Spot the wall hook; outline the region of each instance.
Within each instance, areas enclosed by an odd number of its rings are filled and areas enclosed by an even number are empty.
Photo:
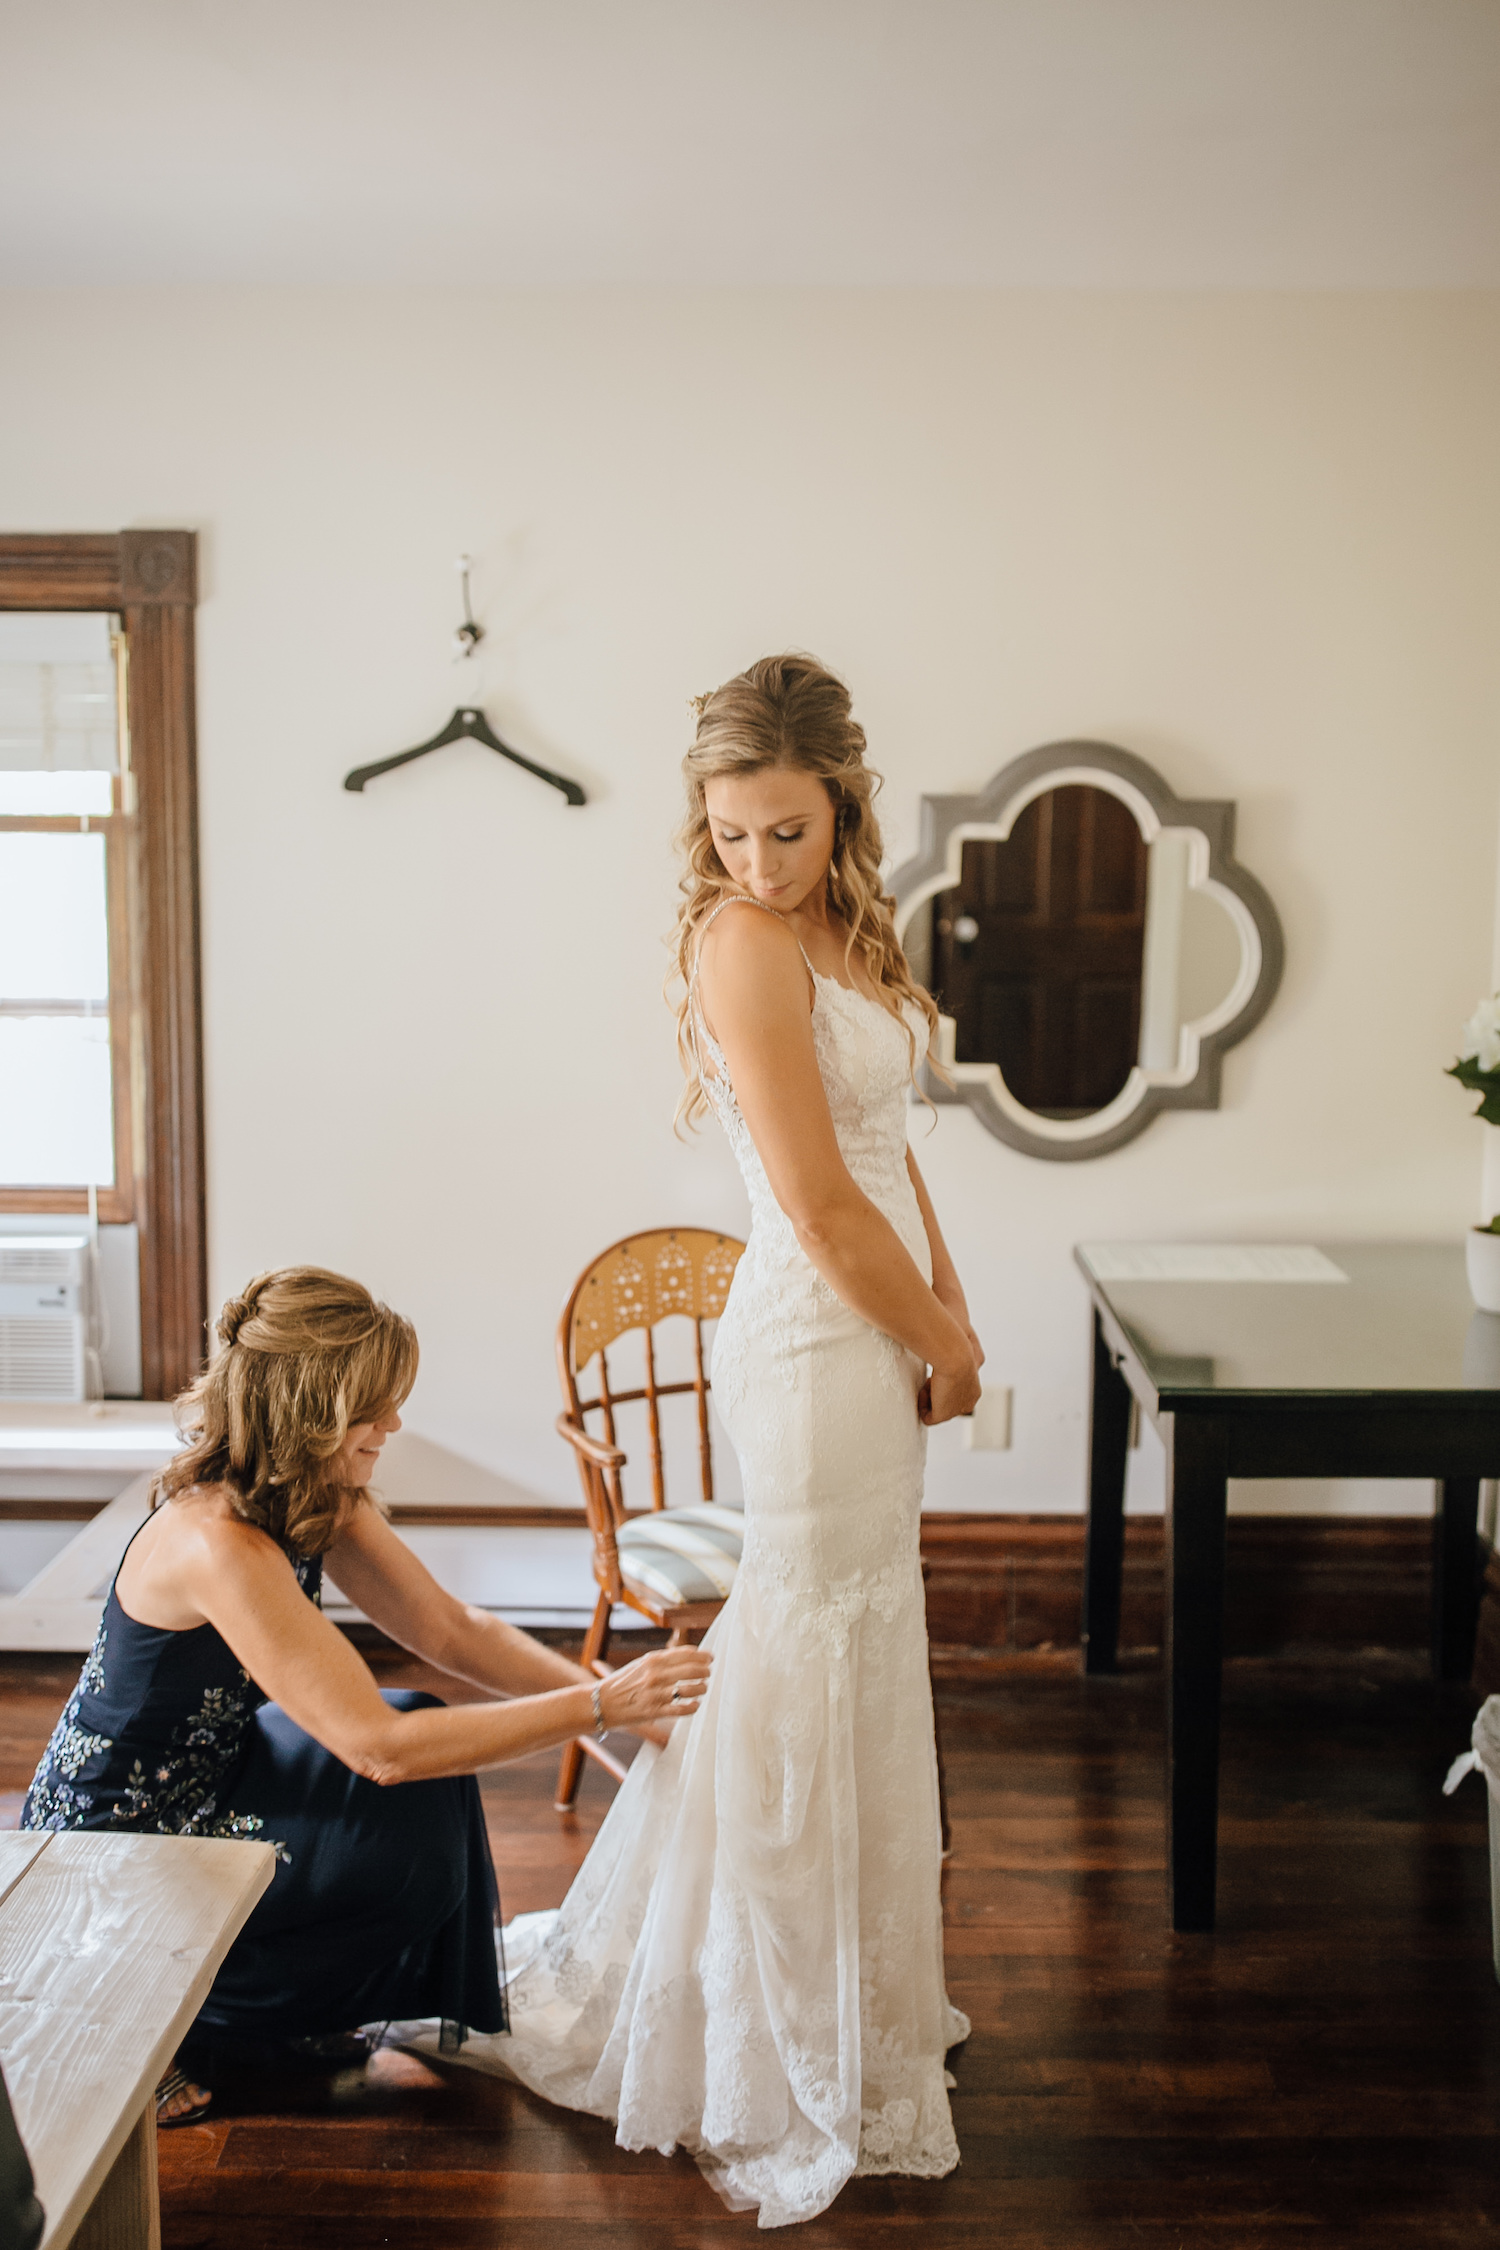
[[[454,645],[460,659],[468,659],[474,655],[481,640],[485,637],[483,628],[473,617],[470,592],[470,556],[462,553],[455,561],[461,578],[464,619],[455,632]]]

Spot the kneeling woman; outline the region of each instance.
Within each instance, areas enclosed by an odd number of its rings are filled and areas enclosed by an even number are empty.
[[[433,2017],[487,2033],[506,2028],[494,1940],[495,1882],[474,1773],[603,1726],[637,1728],[660,1741],[663,1721],[696,1710],[711,1659],[694,1649],[659,1650],[599,1683],[566,1658],[443,1591],[389,1526],[366,1489],[417,1372],[413,1329],[355,1283],[316,1268],[292,1268],[262,1276],[224,1309],[210,1366],[178,1404],[187,1447],[159,1477],[151,1515],[123,1556],[92,1649],[36,1774],[21,1817],[23,1828],[122,1830],[264,1840],[276,1849],[275,1876],[225,1960],[181,2059],[203,2074],[219,2048],[260,2056],[388,2020]],[[319,1609],[324,1566],[346,1596],[392,1639],[446,1673],[515,1700],[446,1707],[429,1694],[378,1690],[366,1663]],[[163,2083],[157,2111],[164,2124],[200,2114],[210,2097],[178,2071]]]

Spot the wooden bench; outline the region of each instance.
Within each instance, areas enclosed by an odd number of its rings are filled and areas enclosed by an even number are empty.
[[[154,2089],[202,2004],[219,1966],[275,1870],[270,1845],[227,1840],[75,1831],[0,1833],[0,2059],[47,2218],[42,2250],[160,2250]]]

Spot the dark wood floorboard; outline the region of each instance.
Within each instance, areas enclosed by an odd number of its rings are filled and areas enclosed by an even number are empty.
[[[1500,2238],[1500,1996],[1491,1967],[1485,1793],[1476,1781],[1444,1801],[1443,1771],[1466,1739],[1474,1698],[1430,1686],[1412,1658],[1237,1663],[1227,1670],[1220,1929],[1214,1937],[1175,1937],[1164,1927],[1160,1679],[1147,1671],[1085,1682],[1063,1657],[941,1692],[956,1851],[945,1879],[950,1989],[976,2027],[954,2066],[962,2167],[945,2182],[859,2181],[794,2239],[814,2250],[915,2242],[945,2250],[1324,2250],[1348,2244],[1439,2250]],[[725,2213],[687,2159],[624,2154],[602,2122],[556,2111],[522,2091],[457,2067],[385,2051],[365,2070],[268,2086],[264,2080],[221,2086],[214,2121],[160,2138],[165,2250],[586,2250],[713,2250],[754,2237],[754,2216]],[[555,1903],[608,1807],[610,1788],[591,1767],[573,1820],[552,1813],[550,1754],[485,1779],[483,1793],[507,1912]],[[14,1819],[31,1764],[74,1675],[71,1663],[0,1658],[0,1818]],[[377,1655],[382,1680],[433,1684],[419,1669]]]

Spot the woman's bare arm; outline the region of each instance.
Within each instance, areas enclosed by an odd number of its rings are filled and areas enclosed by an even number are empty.
[[[942,1234],[931,1198],[913,1152],[907,1148],[907,1169],[917,1198],[929,1244],[933,1270],[932,1286],[934,1293],[955,1318],[967,1336],[974,1354],[976,1367],[983,1367],[985,1354],[972,1325],[965,1295],[952,1258]]]
[[[864,1319],[902,1343],[934,1370],[934,1420],[969,1412],[979,1392],[973,1353],[962,1327],[929,1286],[889,1221],[857,1186],[842,1159],[817,1064],[809,1012],[807,974],[796,940],[781,922],[756,911],[723,915],[705,940],[699,985],[715,1038],[726,1056],[736,1096],[775,1196],[807,1257],[844,1303]]]
[[[525,1696],[584,1683],[591,1686],[592,1678],[579,1665],[496,1617],[447,1593],[373,1505],[356,1509],[336,1544],[325,1557],[325,1571],[358,1609],[388,1637],[449,1675],[505,1696]]]
[[[454,1600],[375,1507],[358,1507],[324,1560],[324,1570],[366,1617],[399,1646],[453,1677],[498,1694],[543,1694],[551,1687],[594,1687],[594,1676],[563,1654],[471,1603]],[[654,1719],[633,1725],[629,1732],[662,1747],[670,1737],[669,1719]]]
[[[325,1558],[325,1570],[356,1606],[391,1639],[445,1673],[498,1694],[527,1696],[581,1683],[592,1689],[594,1675],[566,1656],[488,1612],[458,1600],[442,1588],[374,1506],[358,1508]],[[670,1721],[638,1722],[628,1730],[663,1747],[670,1737]]]
[[[205,1511],[183,1525],[174,1575],[183,1592],[216,1628],[255,1683],[307,1732],[355,1772],[383,1784],[472,1773],[556,1745],[593,1728],[591,1689],[584,1681],[525,1695],[524,1700],[401,1713],[384,1704],[370,1672],[347,1640],[304,1596],[285,1557],[269,1536],[226,1515]],[[695,1707],[712,1660],[696,1649],[666,1649],[624,1668],[601,1686],[604,1717],[610,1726],[637,1725],[669,1714],[671,1686],[681,1683],[686,1715]]]

